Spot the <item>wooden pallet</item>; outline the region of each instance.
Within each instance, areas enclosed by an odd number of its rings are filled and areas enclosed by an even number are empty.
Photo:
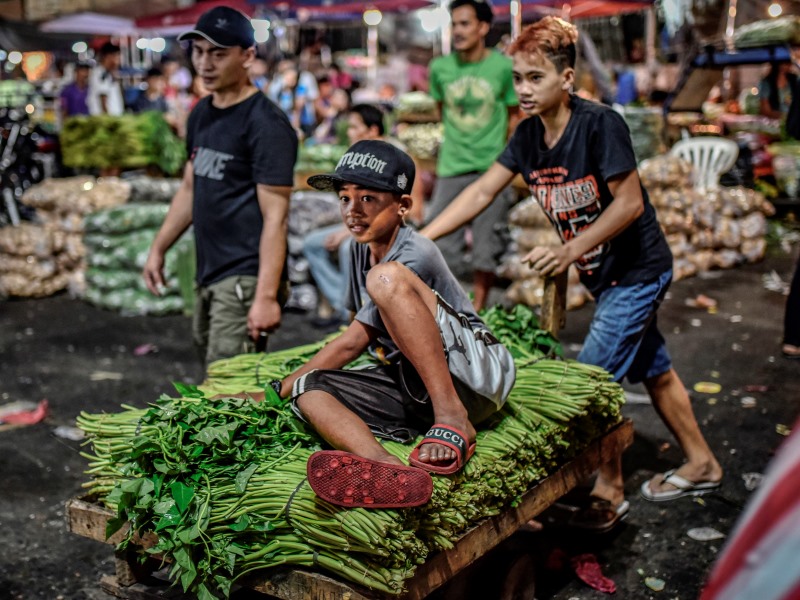
[[[497,516],[485,519],[462,536],[453,549],[437,553],[428,561],[419,567],[414,577],[407,582],[408,593],[392,597],[401,600],[421,600],[446,583],[514,533],[519,527],[538,515],[587,478],[602,464],[621,454],[633,442],[633,428],[631,420],[626,420],[589,445],[584,451],[525,493],[517,507],[509,509]],[[242,583],[247,589],[284,600],[373,600],[386,597],[350,583],[346,583],[319,573],[298,569],[278,571],[267,577],[254,578]],[[148,578],[147,565],[141,567],[133,554],[118,553],[116,557],[116,576],[105,576],[101,582],[103,589],[115,596],[132,600],[171,597],[158,590],[148,595],[140,582]],[[75,499],[67,502],[68,531],[94,540],[115,544],[122,539],[124,532],[119,532],[105,541],[105,524],[112,515],[111,511],[84,499]],[[153,546],[155,540],[151,535],[138,542],[145,547]]]

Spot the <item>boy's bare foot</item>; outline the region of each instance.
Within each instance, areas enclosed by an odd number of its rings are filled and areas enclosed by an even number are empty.
[[[439,443],[431,442],[420,446],[418,457],[419,462],[435,464],[436,463],[447,463],[457,459],[457,453],[452,449]],[[476,439],[476,430],[468,420],[463,420],[451,419],[444,417],[437,417],[434,421],[438,424],[447,425],[463,433],[466,437],[466,446],[469,447]]]
[[[790,344],[783,344],[782,349],[782,353],[785,358],[796,359],[800,358],[800,347]]]

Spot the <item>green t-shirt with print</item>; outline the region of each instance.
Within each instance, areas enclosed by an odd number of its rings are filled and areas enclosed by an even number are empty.
[[[442,105],[442,116],[444,127],[444,138],[439,151],[437,166],[437,176],[448,177],[477,171],[482,172],[488,169],[505,147],[507,141],[508,107],[518,103],[513,87],[512,66],[511,59],[491,49],[485,59],[474,63],[465,63],[460,61],[457,53],[437,58],[432,63],[430,69],[430,95]]]

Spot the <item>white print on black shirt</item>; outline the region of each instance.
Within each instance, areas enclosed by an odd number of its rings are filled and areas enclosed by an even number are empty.
[[[529,177],[531,192],[554,225],[563,242],[568,242],[590,226],[601,215],[601,206],[596,179],[593,175],[571,181],[566,180],[569,171],[563,167],[555,167],[532,171]],[[584,271],[590,271],[599,267],[605,248],[603,244],[585,253],[576,263],[577,268]]]
[[[226,164],[230,159],[234,158],[233,155],[202,147],[197,147],[192,160],[193,170],[195,175],[204,177],[220,181],[224,179],[224,175]]]

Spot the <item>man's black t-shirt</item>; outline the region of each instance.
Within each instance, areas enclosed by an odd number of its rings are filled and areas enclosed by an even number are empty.
[[[232,275],[258,275],[259,246],[263,223],[255,185],[292,186],[293,171],[297,153],[297,137],[285,114],[260,92],[241,102],[225,109],[214,108],[211,95],[201,100],[189,116],[187,128],[187,147],[194,173],[193,216],[197,253],[197,283],[206,286]]]
[[[606,182],[612,177],[635,170],[637,166],[627,126],[621,116],[608,107],[574,96],[570,98],[572,114],[564,132],[553,148],[547,149],[544,140],[544,127],[540,118],[532,117],[521,122],[497,162],[514,172],[521,173],[532,193],[555,227],[563,242],[569,241],[593,224],[614,199]],[[646,192],[642,187],[645,209],[639,218],[611,241],[588,252],[576,262],[582,281],[595,296],[611,285],[629,285],[653,280],[672,267],[672,256]]]

